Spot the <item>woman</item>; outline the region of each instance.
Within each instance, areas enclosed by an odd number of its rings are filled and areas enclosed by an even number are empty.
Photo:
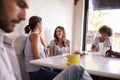
[[[50,52],[50,56],[60,55],[64,53],[69,53],[70,51],[70,44],[69,40],[66,39],[65,32],[64,28],[61,26],[59,26],[55,29],[54,34],[54,38],[55,39],[51,40],[49,47],[50,47],[49,52]]]
[[[103,25],[99,30],[99,32],[101,36],[99,37],[97,37],[95,38],[91,48],[92,51],[99,51],[99,43],[103,43],[104,47],[107,47],[112,48],[111,44],[112,46],[110,39],[108,38],[112,36],[112,29],[109,27],[105,25]]]
[[[41,36],[42,26],[41,24],[42,20],[40,17],[36,16],[32,16],[29,20],[29,25],[25,27],[25,33],[29,33],[30,31],[30,33],[27,39],[25,49],[25,60],[26,70],[29,74],[30,75],[30,79],[35,80],[52,80],[57,74],[57,73],[49,69],[43,68],[45,67],[41,67],[35,66],[30,64],[29,61],[32,60],[37,59],[44,58],[46,57],[44,51],[45,45],[44,41]]]

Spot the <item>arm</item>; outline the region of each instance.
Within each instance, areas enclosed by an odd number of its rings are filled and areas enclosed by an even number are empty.
[[[47,48],[46,44],[43,38],[40,36],[40,40],[42,44],[45,48]]]
[[[43,38],[41,37],[43,36],[40,36],[40,40],[42,44],[44,47],[44,52],[46,52],[47,51],[47,47],[45,42]]]
[[[34,59],[39,59],[40,58],[39,51],[40,53],[39,48],[38,42],[39,40],[39,35],[35,34],[31,34],[30,36],[30,40],[32,45],[32,50],[34,57]]]
[[[93,80],[87,71],[82,67],[78,65],[70,65],[70,66],[59,73],[53,80]]]
[[[96,51],[96,53],[99,49],[93,44],[92,43],[91,51]]]
[[[51,40],[50,44],[49,45],[49,52],[50,56],[54,56],[54,44],[55,46],[54,40]]]
[[[91,51],[96,51],[96,52],[100,49],[96,46],[98,45],[99,47],[99,37],[96,37],[93,42],[91,47]]]
[[[54,56],[54,48],[52,47],[49,48],[50,56]]]

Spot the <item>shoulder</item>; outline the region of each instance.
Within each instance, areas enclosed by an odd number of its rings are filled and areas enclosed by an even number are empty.
[[[66,44],[69,48],[70,46],[70,40],[66,39]]]
[[[55,39],[54,39],[49,42],[51,43],[55,43]]]
[[[110,38],[106,38],[106,41],[111,41]]]
[[[100,38],[101,37],[96,37],[94,38],[98,40]]]
[[[30,41],[38,40],[39,36],[38,34],[34,33],[32,34],[30,34],[29,39],[30,37]]]
[[[70,43],[70,40],[66,39],[66,42],[69,43]]]
[[[49,46],[54,46],[55,44],[55,40],[53,40],[55,39],[51,40]]]
[[[99,41],[99,38],[101,37],[96,37],[95,36],[94,41]]]

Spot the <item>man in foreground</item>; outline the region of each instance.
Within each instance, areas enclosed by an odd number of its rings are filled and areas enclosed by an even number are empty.
[[[5,33],[9,33],[13,31],[16,24],[20,23],[20,21],[25,19],[25,10],[27,7],[27,5],[26,0],[0,0],[0,12],[1,10],[0,17],[0,80],[22,80],[19,68],[19,66],[15,52],[15,51],[12,45],[12,40],[5,36]]]

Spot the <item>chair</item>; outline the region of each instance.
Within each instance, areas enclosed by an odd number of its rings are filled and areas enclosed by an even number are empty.
[[[45,53],[46,57],[49,57],[50,55],[49,50],[49,46],[47,46],[46,50],[45,48]]]
[[[23,80],[30,80],[28,73],[25,71],[25,59],[24,50],[27,37],[23,35],[22,35],[18,37],[17,37],[14,43],[14,45],[17,56],[20,68],[22,79]]]

